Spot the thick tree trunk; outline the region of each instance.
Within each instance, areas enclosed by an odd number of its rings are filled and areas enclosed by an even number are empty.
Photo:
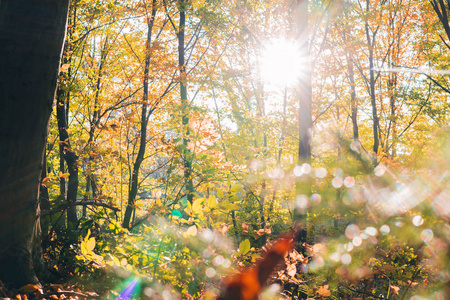
[[[37,234],[38,210],[38,197],[43,154],[51,111],[57,83],[57,78],[65,31],[69,0],[36,0],[32,1],[2,0],[0,4],[0,143],[0,281],[18,286],[38,282],[32,263],[32,246]]]
[[[143,93],[143,99],[141,120],[140,141],[139,150],[135,162],[134,162],[129,191],[128,201],[122,225],[125,228],[130,228],[130,222],[132,214],[135,210],[135,204],[138,187],[138,178],[140,167],[144,159],[147,139],[147,126],[149,117],[148,108],[148,83],[151,58],[152,31],[157,10],[157,1],[153,0],[152,7],[152,12],[147,21],[148,28],[146,46],[146,52],[144,70]]]

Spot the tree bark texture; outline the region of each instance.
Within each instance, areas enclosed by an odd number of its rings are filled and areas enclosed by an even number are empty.
[[[69,2],[68,0],[1,0],[0,6],[0,171],[0,281],[17,286],[38,282],[32,263],[32,248],[39,235],[39,188],[41,171],[49,121],[56,89],[58,72],[65,32]]]
[[[135,205],[138,188],[138,178],[140,167],[144,159],[147,140],[147,125],[150,116],[148,112],[148,84],[151,58],[151,54],[152,32],[157,10],[157,1],[153,0],[152,7],[152,11],[151,15],[148,19],[148,28],[146,46],[146,53],[144,67],[143,94],[143,99],[141,120],[140,141],[139,150],[134,163],[130,183],[128,201],[123,221],[122,227],[126,228],[130,228],[130,222],[132,214],[135,209]]]
[[[188,109],[189,105],[187,93],[187,78],[185,59],[185,34],[186,12],[187,0],[179,0],[179,8],[180,12],[179,27],[177,35],[178,41],[178,64],[180,71],[180,95],[183,114],[182,119],[183,130],[186,130],[183,140],[184,149],[183,153],[184,157],[184,172],[187,200],[192,204],[194,193],[194,189],[192,177],[192,152],[187,148],[189,143],[189,114]]]
[[[64,159],[67,164],[69,175],[68,182],[67,195],[61,195],[66,196],[66,201],[70,203],[76,201],[76,197],[77,195],[79,182],[78,177],[78,157],[74,151],[70,148],[70,144],[68,128],[67,111],[69,96],[65,83],[61,83],[60,88],[57,92],[57,117],[60,141],[60,154]],[[67,222],[75,226],[77,222],[77,214],[75,206],[69,206],[67,212]],[[64,173],[64,169],[60,172]]]

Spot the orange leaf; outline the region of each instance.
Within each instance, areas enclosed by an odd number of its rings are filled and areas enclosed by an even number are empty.
[[[69,71],[70,65],[71,64],[63,64],[62,66],[61,64],[60,71],[61,72],[67,73]]]
[[[253,300],[258,298],[262,288],[271,274],[275,269],[279,262],[283,260],[284,256],[292,247],[292,239],[288,238],[279,238],[265,255],[263,259],[258,262],[254,267],[245,270],[241,273],[232,277],[229,277],[224,280],[224,288],[218,299],[221,300]]]
[[[246,223],[242,223],[243,232],[241,233],[246,234],[248,233],[250,224]]]
[[[399,292],[400,288],[396,286],[391,285],[389,286],[392,291],[397,295],[399,295]]]
[[[327,297],[331,295],[331,293],[328,288],[329,288],[329,285],[323,285],[325,286],[321,286],[317,292],[320,296]]]

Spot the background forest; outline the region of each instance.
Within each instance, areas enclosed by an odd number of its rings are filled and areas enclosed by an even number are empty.
[[[40,193],[43,258],[52,275],[82,285],[110,298],[212,299],[218,294],[224,277],[255,263],[279,236],[294,230],[300,238],[269,280],[269,289],[265,289],[260,299],[449,299],[450,214],[448,117],[450,88],[448,80],[450,59],[449,3],[442,0],[344,0],[334,1],[178,0],[72,0],[58,86],[45,153]]]

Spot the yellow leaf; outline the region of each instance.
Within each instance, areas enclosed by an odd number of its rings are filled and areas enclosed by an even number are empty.
[[[223,198],[224,196],[224,194],[222,190],[220,189],[218,189],[217,192],[217,194],[219,198]]]
[[[208,199],[208,204],[209,208],[214,208],[217,204],[217,200],[215,196],[213,195],[211,195]]]
[[[202,204],[204,200],[204,198],[198,198],[195,200],[194,201],[192,205],[192,210],[194,213],[198,213],[200,212],[202,208]]]
[[[243,241],[242,241],[239,246],[239,250],[242,255],[244,255],[251,249],[251,245],[249,240],[247,239]]]
[[[68,173],[63,173],[60,171],[59,173],[59,177],[62,178],[67,179],[68,178],[70,174]]]
[[[91,237],[86,244],[86,248],[88,251],[92,251],[95,247],[95,238],[93,237]]]

